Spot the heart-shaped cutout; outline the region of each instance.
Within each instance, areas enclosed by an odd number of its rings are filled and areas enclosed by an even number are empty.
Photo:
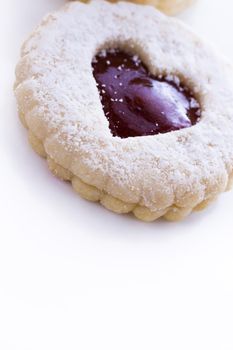
[[[189,127],[197,123],[200,119],[200,106],[193,94],[189,89],[182,84],[177,76],[157,77],[153,76],[142,62],[137,55],[131,55],[118,49],[111,49],[107,50],[103,50],[97,54],[92,63],[93,70],[93,74],[96,80],[103,108],[105,115],[109,122],[109,126],[113,136],[117,136],[124,138],[138,136],[154,135],[160,133],[164,133]]]

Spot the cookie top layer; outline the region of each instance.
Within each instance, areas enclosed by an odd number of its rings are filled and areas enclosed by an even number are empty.
[[[233,71],[231,66],[210,47],[196,36],[184,25],[175,19],[168,18],[150,6],[143,6],[126,3],[111,4],[100,0],[85,4],[77,2],[68,4],[58,11],[48,15],[23,46],[20,60],[16,72],[16,93],[20,111],[24,114],[27,125],[38,138],[43,141],[47,153],[58,163],[88,183],[126,202],[139,203],[153,210],[162,209],[174,203],[178,206],[194,205],[215,192],[219,192],[219,183],[224,187],[233,166]],[[139,56],[153,75],[176,76],[194,92],[201,105],[202,115],[199,123],[189,128],[163,134],[130,138],[124,139],[112,136],[101,103],[95,80],[92,73],[92,59],[100,50],[106,48],[117,48]]]

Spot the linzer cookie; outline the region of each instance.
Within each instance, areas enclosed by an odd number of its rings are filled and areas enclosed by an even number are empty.
[[[181,220],[194,210],[203,209],[221,193],[231,187],[233,175],[233,69],[229,63],[179,21],[167,17],[152,7],[132,4],[127,2],[111,3],[99,0],[88,3],[70,2],[58,11],[46,16],[22,47],[21,58],[17,66],[15,89],[20,118],[28,129],[29,141],[36,152],[47,159],[49,167],[55,175],[72,183],[73,188],[84,198],[93,201],[98,201],[107,208],[117,213],[132,213],[138,218],[145,221],[153,221],[160,217],[170,220]]]

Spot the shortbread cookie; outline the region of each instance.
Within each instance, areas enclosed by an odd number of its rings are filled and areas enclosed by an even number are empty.
[[[21,57],[16,70],[15,94],[17,99],[20,118],[29,131],[29,141],[36,152],[47,159],[49,167],[56,176],[71,182],[73,187],[82,197],[92,201],[98,201],[107,208],[117,213],[133,212],[137,218],[150,222],[162,216],[169,220],[180,220],[195,210],[202,210],[221,193],[231,187],[233,174],[233,73],[232,66],[176,19],[169,18],[153,8],[124,2],[113,4],[99,0],[88,3],[71,2],[58,11],[46,16],[22,47]]]
[[[149,5],[153,5],[157,7],[160,10],[166,13],[166,14],[173,15],[178,13],[182,11],[193,3],[196,0],[145,0],[143,1],[141,2]]]
[[[195,0],[126,0],[124,1],[129,1],[135,3],[155,6],[155,7],[169,15],[173,15],[178,13],[185,9],[187,7],[191,5]],[[116,2],[119,0],[108,0],[112,2]],[[79,0],[83,2],[88,2],[88,0]],[[71,1],[75,1],[77,0],[73,0]]]

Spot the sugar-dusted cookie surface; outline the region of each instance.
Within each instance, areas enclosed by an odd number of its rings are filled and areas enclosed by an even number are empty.
[[[124,0],[127,1],[132,2],[138,4],[150,5],[155,6],[155,7],[169,15],[173,15],[178,13],[180,12],[192,4],[195,0]],[[108,0],[112,2],[116,2],[119,0]],[[88,2],[88,0],[79,0],[83,2]],[[68,0],[71,1],[76,1],[74,0]]]
[[[233,73],[232,66],[176,19],[168,18],[150,6],[142,6],[124,2],[113,4],[99,0],[85,4],[78,2],[70,2],[58,11],[47,15],[23,45],[20,60],[16,69],[15,95],[17,99],[19,114],[23,124],[28,128],[29,140],[36,152],[47,159],[50,170],[57,176],[72,183],[73,188],[83,197],[92,201],[98,201],[107,208],[117,213],[133,212],[137,218],[147,221],[152,221],[160,217],[170,220],[180,220],[193,211],[203,209],[221,193],[231,187],[233,174]],[[93,75],[93,60],[100,51],[116,48],[140,58],[154,79],[177,77],[174,81],[164,83],[175,85],[177,80],[193,92],[201,110],[200,121],[193,126],[174,131],[147,136],[121,138],[112,134],[102,104],[96,81]]]

